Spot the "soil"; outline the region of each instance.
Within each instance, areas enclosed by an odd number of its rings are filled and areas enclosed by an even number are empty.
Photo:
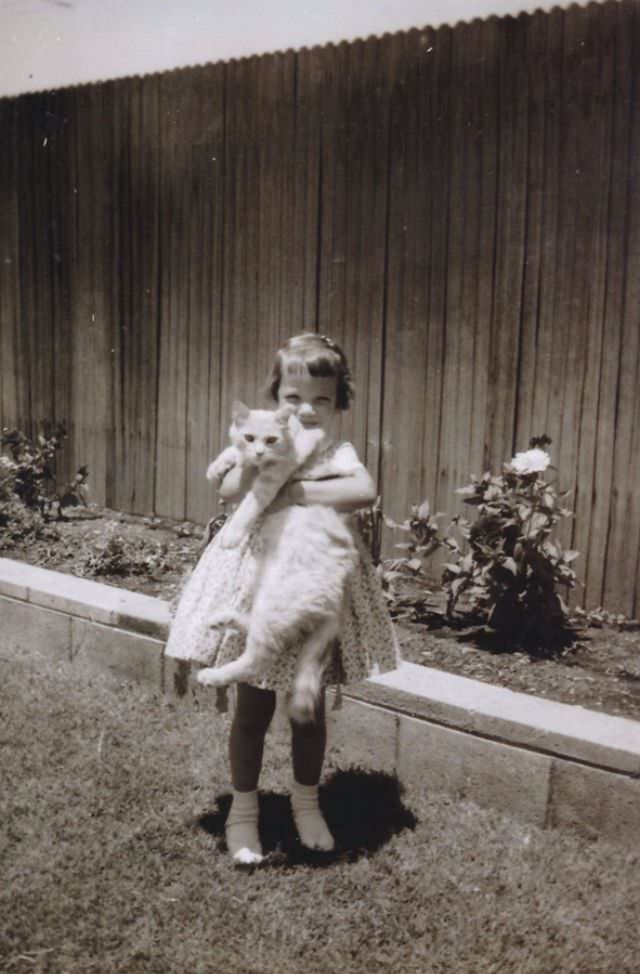
[[[619,626],[577,624],[564,643],[542,655],[528,652],[500,642],[494,634],[480,627],[446,624],[439,595],[432,593],[423,611],[396,619],[402,655],[405,660],[503,687],[640,721],[640,625],[630,620]],[[105,583],[169,600],[175,596],[203,546],[204,528],[188,522],[179,523],[154,517],[139,517],[101,509],[81,510],[47,528],[46,537],[9,542],[0,535],[0,555],[68,573],[90,577]]]

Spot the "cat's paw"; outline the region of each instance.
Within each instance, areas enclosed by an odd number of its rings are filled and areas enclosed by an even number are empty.
[[[206,472],[206,478],[208,481],[216,484],[222,481],[224,474],[224,470],[214,461],[208,465]]]
[[[206,471],[206,477],[209,481],[217,484],[221,483],[225,477],[238,461],[238,457],[234,448],[230,447],[226,449],[212,461],[209,464]]]

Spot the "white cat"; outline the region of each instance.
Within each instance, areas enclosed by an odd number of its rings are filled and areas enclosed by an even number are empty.
[[[275,656],[284,651],[298,652],[295,678],[289,701],[289,714],[299,722],[313,719],[331,643],[337,635],[347,577],[356,564],[357,554],[353,537],[344,519],[332,507],[294,505],[266,515],[260,530],[260,551],[251,611],[245,616],[233,610],[221,610],[211,621],[211,626],[232,625],[247,631],[246,648],[239,658],[224,665],[201,670],[197,678],[203,685],[218,686],[240,681],[257,682]],[[304,430],[288,407],[276,411],[250,410],[240,402],[234,404],[230,437],[233,443],[207,468],[208,479],[219,480],[235,462],[256,467],[258,471],[247,494],[220,533],[219,543],[226,547],[242,541],[294,471],[310,458],[323,436],[321,429]]]

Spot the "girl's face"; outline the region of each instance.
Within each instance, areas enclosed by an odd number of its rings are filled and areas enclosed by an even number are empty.
[[[337,390],[337,379],[333,377],[314,377],[306,373],[283,376],[278,391],[278,406],[290,405],[294,407],[298,419],[305,428],[320,428],[328,434],[333,432],[338,412],[336,408]]]

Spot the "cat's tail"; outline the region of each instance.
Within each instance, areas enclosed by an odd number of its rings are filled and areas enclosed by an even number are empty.
[[[222,610],[216,613],[209,619],[209,628],[215,628],[223,626],[231,626],[245,632],[248,630],[248,618],[246,614],[233,609]]]

